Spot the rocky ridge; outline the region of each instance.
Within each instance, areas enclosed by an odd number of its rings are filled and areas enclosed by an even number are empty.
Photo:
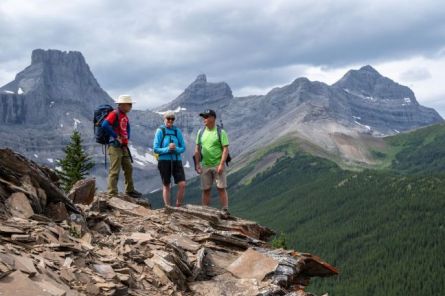
[[[107,295],[279,295],[296,296],[313,295],[305,291],[312,277],[324,277],[339,274],[336,269],[316,256],[291,250],[272,249],[266,240],[273,235],[273,231],[254,222],[233,217],[213,208],[188,205],[184,207],[152,210],[148,202],[124,196],[112,197],[100,192],[95,193],[95,179],[80,181],[67,196],[58,189],[56,176],[51,171],[7,149],[0,149],[0,279],[1,295]]]

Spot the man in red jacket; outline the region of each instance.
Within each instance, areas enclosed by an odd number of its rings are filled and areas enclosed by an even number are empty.
[[[124,172],[125,182],[125,191],[127,195],[137,198],[141,197],[143,195],[135,190],[132,175],[132,167],[128,145],[130,134],[130,126],[127,114],[131,109],[133,104],[131,96],[127,95],[120,95],[117,101],[118,106],[116,110],[110,113],[105,119],[102,124],[102,126],[107,132],[113,140],[109,146],[110,166],[108,178],[108,193],[114,196],[118,194],[118,180],[121,166]]]

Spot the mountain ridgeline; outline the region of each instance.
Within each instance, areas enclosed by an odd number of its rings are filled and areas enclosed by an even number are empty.
[[[210,83],[203,73],[175,99],[152,111],[133,110],[130,114],[133,130],[132,141],[139,160],[136,167],[154,172],[156,168],[151,153],[146,151],[153,139],[154,131],[162,121],[160,114],[168,109],[177,111],[177,125],[184,130],[186,143],[192,148],[197,130],[203,125],[197,113],[205,108],[217,109],[218,117],[230,132],[233,155],[247,154],[288,134],[302,139],[339,158],[351,163],[372,163],[375,158],[362,148],[370,137],[391,135],[444,121],[435,110],[421,106],[410,89],[382,76],[370,66],[365,66],[358,70],[351,70],[335,84],[331,85],[302,78],[298,78],[288,85],[275,88],[266,94],[235,98],[229,86],[226,82]],[[113,104],[113,100],[100,86],[81,53],[38,49],[33,51],[30,66],[18,73],[13,81],[0,88],[0,99],[2,111],[0,115],[2,146],[14,148],[25,155],[49,166],[55,166],[50,160],[60,157],[60,150],[74,128],[80,130],[86,140],[87,145],[99,162],[100,150],[94,145],[91,124],[91,115],[96,106],[103,103]],[[192,149],[188,149],[184,160],[191,162]],[[155,189],[151,184],[146,190]]]
[[[289,135],[302,139],[318,147],[347,161],[363,163],[373,163],[373,156],[357,148],[370,138],[392,135],[421,127],[443,122],[442,117],[433,109],[421,106],[410,89],[382,76],[370,66],[365,66],[358,70],[351,70],[336,83],[331,86],[321,82],[310,81],[306,78],[298,78],[290,84],[272,89],[268,94],[243,97],[234,97],[227,83],[208,83],[205,75],[201,75],[175,100],[157,109],[156,111],[177,110],[180,115],[178,124],[183,124],[182,128],[187,128],[195,133],[199,123],[196,114],[205,107],[213,108],[218,111],[218,116],[230,133],[232,139],[231,148],[236,155],[247,154],[284,136]]]

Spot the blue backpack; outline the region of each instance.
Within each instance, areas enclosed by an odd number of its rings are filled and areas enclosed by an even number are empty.
[[[105,104],[98,106],[94,111],[94,116],[93,120],[94,126],[94,131],[96,142],[103,145],[108,145],[110,141],[110,135],[102,128],[102,124],[104,120],[108,115],[110,113],[114,111],[114,109],[111,105]],[[118,121],[117,119],[115,123],[119,122]]]
[[[110,105],[104,104],[98,106],[94,111],[94,116],[93,120],[94,126],[94,131],[96,142],[103,145],[102,148],[104,155],[104,163],[106,169],[107,164],[106,153],[107,147],[110,143],[110,135],[102,128],[102,124],[105,119],[110,113],[114,111],[114,108]],[[114,122],[113,127],[115,128],[119,126],[119,118]],[[118,118],[119,116],[119,112],[120,111],[116,110]]]

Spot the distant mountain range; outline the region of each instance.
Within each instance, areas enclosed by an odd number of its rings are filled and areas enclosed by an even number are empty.
[[[135,156],[136,182],[141,190],[149,191],[159,187],[155,161],[149,150],[155,130],[162,121],[160,114],[167,110],[175,110],[178,115],[177,125],[184,130],[188,150],[185,157],[186,167],[190,166],[195,134],[202,124],[197,112],[207,108],[214,108],[229,133],[232,153],[240,158],[254,150],[285,137],[301,139],[320,150],[319,154],[326,153],[337,156],[344,161],[354,163],[372,163],[373,159],[366,149],[360,149],[363,144],[378,138],[442,122],[442,118],[435,110],[419,105],[414,94],[410,89],[382,76],[369,65],[357,70],[351,70],[333,86],[300,78],[285,86],[274,88],[268,94],[243,97],[235,97],[226,82],[212,83],[202,74],[173,101],[154,110],[132,111],[129,116],[132,123],[132,149]],[[103,162],[100,146],[95,145],[91,120],[94,108],[101,103],[113,104],[113,100],[100,86],[81,53],[38,49],[33,51],[30,66],[18,73],[13,81],[0,88],[0,99],[2,111],[0,115],[0,146],[10,147],[46,165],[55,166],[55,159],[62,157],[62,150],[74,128],[81,131],[87,147],[99,164],[95,170],[100,188],[105,185],[105,170],[99,163]],[[191,168],[186,170],[189,176],[194,175]]]

